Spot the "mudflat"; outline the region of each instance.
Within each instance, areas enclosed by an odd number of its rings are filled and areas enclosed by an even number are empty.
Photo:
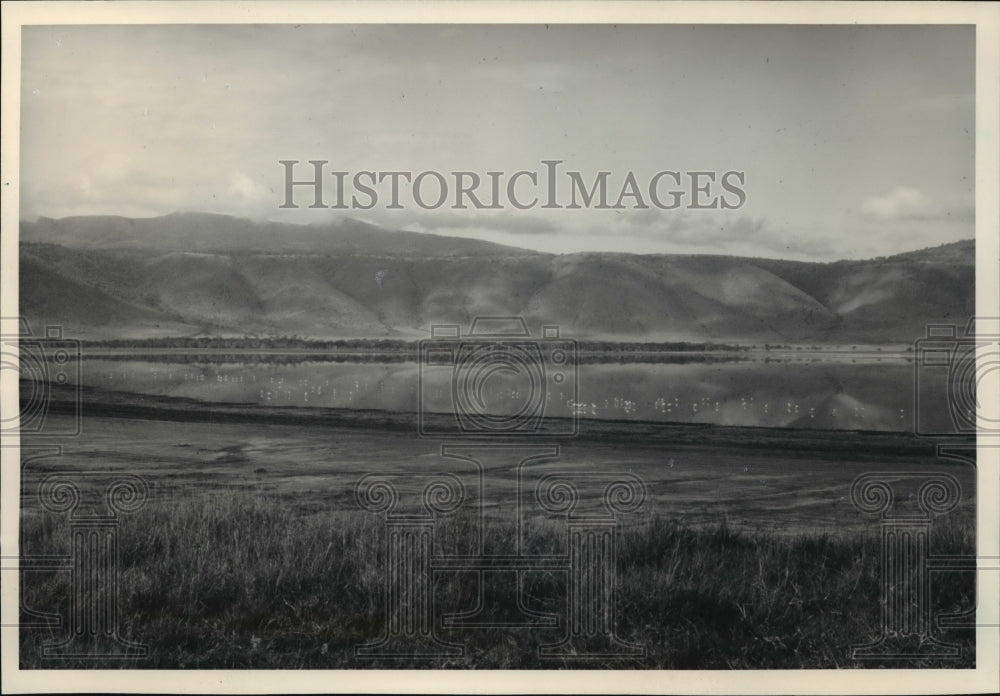
[[[358,511],[353,486],[366,474],[471,474],[467,463],[442,454],[442,446],[474,444],[418,436],[415,413],[208,403],[194,400],[83,388],[80,436],[63,442],[60,457],[39,457],[23,468],[24,510],[32,513],[31,481],[52,472],[121,472],[141,475],[149,482],[153,499],[175,499],[227,491],[243,491],[283,499],[295,509],[340,513]],[[548,473],[585,474],[596,494],[621,474],[637,475],[646,485],[647,501],[638,514],[663,516],[690,524],[728,524],[748,531],[839,533],[871,526],[877,522],[855,509],[850,500],[851,483],[862,473],[947,472],[956,477],[962,486],[962,502],[955,514],[973,514],[975,498],[975,467],[938,456],[935,443],[906,433],[759,428],[582,419],[577,437],[536,437],[523,442],[533,446],[558,446],[558,455],[521,468],[537,477]],[[483,461],[485,470],[496,469],[496,485],[518,485],[513,476],[502,472],[519,462],[496,456]],[[50,409],[50,425],[64,430],[72,406],[56,394]],[[22,443],[27,457],[41,444],[26,438]]]

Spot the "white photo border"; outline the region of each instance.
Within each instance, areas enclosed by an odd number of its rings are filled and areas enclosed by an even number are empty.
[[[0,196],[0,316],[18,316],[18,283],[20,32],[25,25],[125,24],[476,23],[885,24],[976,24],[976,315],[1000,317],[1000,195],[1000,3],[878,2],[498,2],[328,2],[320,0],[290,2],[4,2],[2,6],[2,97],[3,119]],[[675,671],[532,670],[528,671],[374,670],[293,671],[161,670],[19,670],[17,628],[18,572],[4,572],[0,579],[3,692],[312,693],[700,693],[704,694],[987,693],[999,690],[1000,574],[995,570],[1000,554],[1000,448],[983,446],[978,453],[978,557],[992,560],[993,571],[982,567],[976,587],[979,594],[976,669]],[[18,557],[19,450],[5,446],[0,474],[0,544],[3,558]],[[0,406],[7,414],[18,407],[17,381],[0,377]],[[1000,399],[1000,370],[988,373],[983,398]]]

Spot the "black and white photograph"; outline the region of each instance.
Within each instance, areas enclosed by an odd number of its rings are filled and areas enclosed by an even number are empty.
[[[994,692],[998,678],[1000,355],[996,63],[1000,4],[827,6],[818,20],[797,3],[714,3],[714,14],[680,3],[506,3],[477,19],[471,3],[400,4],[398,15],[373,3],[245,3],[113,4],[4,3],[4,131],[2,260],[3,654],[5,691],[356,691],[515,690],[512,669],[530,691],[689,693],[860,691]],[[498,683],[474,679],[472,670],[497,670]]]

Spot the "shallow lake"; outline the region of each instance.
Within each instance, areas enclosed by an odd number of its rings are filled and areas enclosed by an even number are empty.
[[[821,429],[913,431],[915,370],[913,362],[906,357],[748,357],[674,358],[669,362],[587,362],[557,369],[549,363],[535,375],[515,364],[509,369],[460,369],[450,365],[423,365],[399,358],[332,361],[271,355],[249,358],[186,355],[168,357],[86,357],[70,379],[92,387],[218,403],[452,413],[458,409],[506,416],[540,408],[546,416],[772,427]],[[923,417],[947,418],[947,381],[937,374],[921,382]]]

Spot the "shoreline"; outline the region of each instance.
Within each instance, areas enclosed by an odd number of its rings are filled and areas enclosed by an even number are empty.
[[[665,445],[706,446],[814,454],[825,457],[848,453],[852,458],[891,457],[935,457],[939,442],[904,431],[838,430],[723,425],[701,423],[620,420],[579,418],[576,423],[576,434],[570,434],[569,419],[550,419],[557,427],[530,433],[516,441],[547,439],[558,441],[617,443],[634,447]],[[83,386],[78,389],[50,383],[47,413],[63,416],[80,413],[82,418],[119,418],[137,420],[320,427],[375,432],[412,433],[416,439],[447,440],[447,436],[421,436],[418,432],[418,416],[416,412],[288,406],[265,406],[252,403],[206,402],[187,398],[153,395]],[[434,432],[442,432],[454,421],[451,413],[424,414],[424,420]],[[478,438],[463,437],[463,441],[474,441]]]

